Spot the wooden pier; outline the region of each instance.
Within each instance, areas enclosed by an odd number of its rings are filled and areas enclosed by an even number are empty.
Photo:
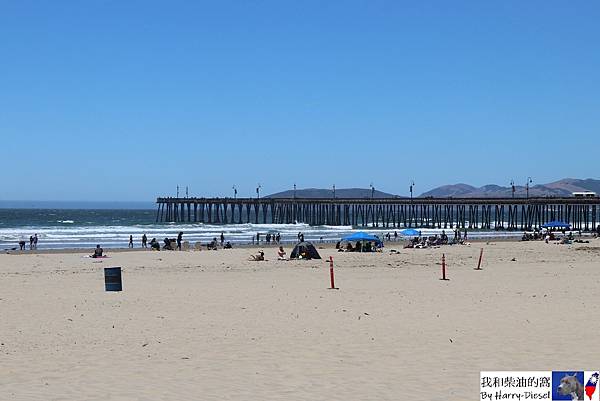
[[[202,223],[211,224],[280,224],[305,223],[315,226],[327,225],[340,226],[395,228],[457,228],[511,230],[533,230],[548,222],[556,220],[571,224],[573,229],[585,231],[595,230],[600,221],[600,198],[553,197],[535,198],[399,198],[373,199],[255,198],[182,198],[162,197],[157,199],[156,222]]]

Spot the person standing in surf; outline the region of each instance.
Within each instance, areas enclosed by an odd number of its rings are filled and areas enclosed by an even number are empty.
[[[142,242],[142,246],[143,248],[147,248],[147,238],[146,234],[143,234],[141,242]]]

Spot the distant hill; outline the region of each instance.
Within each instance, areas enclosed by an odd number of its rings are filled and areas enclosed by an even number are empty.
[[[342,188],[336,189],[335,198],[367,198],[367,199],[371,198],[371,189],[357,188]],[[333,193],[332,189],[307,188],[308,189],[296,189],[296,197],[301,198],[333,198]],[[266,196],[266,198],[294,198],[294,190],[288,190]],[[398,196],[380,191],[374,190],[373,197],[378,199],[385,198],[394,198]]]
[[[473,197],[512,197],[511,186],[486,185],[478,188],[465,184],[456,184],[454,185],[446,185],[435,188],[420,195],[422,197],[464,197],[468,198]],[[588,191],[592,191],[600,194],[600,180],[590,179],[577,179],[567,178],[552,183],[535,185],[530,187],[529,192],[529,197],[562,196],[571,196],[573,192]],[[526,186],[515,186],[515,197],[526,197]]]
[[[421,194],[421,197],[463,197],[471,193],[478,188],[465,184],[454,184],[452,185],[446,185],[438,187],[425,193]]]
[[[435,188],[420,195],[419,197],[430,197],[443,198],[447,197],[464,198],[490,198],[494,197],[501,198],[508,198],[512,196],[511,187],[492,184],[477,187],[462,183],[446,185]],[[529,190],[529,197],[544,197],[548,196],[561,197],[571,196],[573,192],[590,191],[600,194],[600,180],[592,179],[580,179],[566,178],[558,181],[545,184],[532,185]],[[341,188],[336,190],[336,198],[342,198],[367,199],[371,198],[371,188]],[[295,195],[299,198],[333,198],[333,193],[332,189],[313,188],[297,189]],[[293,189],[265,196],[268,198],[294,198],[294,193]],[[374,197],[379,199],[392,198],[402,198],[404,197],[375,190]],[[525,186],[515,186],[515,197],[526,197],[526,191]]]

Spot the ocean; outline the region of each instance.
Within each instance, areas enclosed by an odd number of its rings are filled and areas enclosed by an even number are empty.
[[[205,243],[219,236],[223,232],[226,240],[236,244],[250,244],[259,232],[262,240],[267,233],[280,233],[282,242],[289,243],[296,241],[299,231],[304,234],[305,240],[317,242],[321,241],[332,242],[338,241],[341,237],[356,231],[364,231],[381,236],[389,232],[393,235],[395,229],[378,227],[354,228],[350,226],[310,226],[306,224],[239,224],[217,225],[194,223],[155,223],[156,213],[154,209],[98,209],[30,208],[0,208],[0,250],[17,247],[20,240],[25,240],[29,247],[29,237],[38,234],[38,249],[90,249],[99,244],[104,248],[127,248],[129,236],[133,235],[135,248],[140,247],[142,234],[146,234],[149,242],[153,237],[161,242],[165,237],[174,238],[180,231],[184,233],[184,239],[192,244],[198,241]],[[472,238],[480,237],[519,236],[520,232],[473,231],[469,233]],[[441,234],[442,229],[421,229],[423,235]],[[451,229],[445,230],[450,235]]]

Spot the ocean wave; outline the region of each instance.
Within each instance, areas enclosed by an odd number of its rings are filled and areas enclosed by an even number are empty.
[[[387,233],[393,235],[396,230],[399,235],[402,228],[369,227],[355,228],[348,226],[310,226],[306,224],[255,224],[251,223],[243,224],[220,225],[196,223],[192,224],[149,224],[98,226],[78,226],[68,222],[66,227],[52,226],[30,226],[18,228],[0,228],[0,247],[14,246],[20,240],[28,241],[30,235],[37,233],[40,240],[38,245],[39,249],[50,248],[83,248],[92,247],[99,244],[107,248],[123,248],[127,246],[130,234],[134,236],[134,243],[138,248],[142,234],[147,234],[148,240],[155,238],[160,241],[166,237],[174,238],[181,230],[184,234],[184,239],[191,243],[198,242],[206,243],[214,238],[219,238],[222,232],[227,241],[234,243],[252,243],[256,238],[256,234],[260,232],[263,242],[267,233],[280,233],[282,241],[287,243],[296,241],[298,233],[303,232],[305,240],[331,242],[340,240],[342,236],[358,231],[363,231],[383,237]],[[507,237],[519,236],[519,232],[491,231],[469,231],[472,238]],[[451,236],[452,229],[444,229],[424,228],[420,230],[423,235],[431,235],[440,234],[444,231]]]

